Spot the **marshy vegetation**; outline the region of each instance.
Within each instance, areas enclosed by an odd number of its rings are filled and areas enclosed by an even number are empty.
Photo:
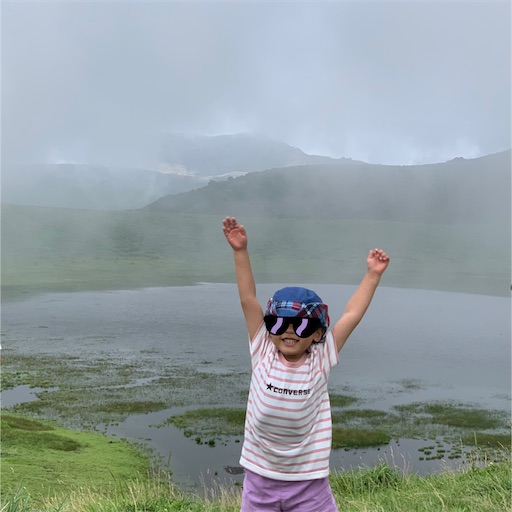
[[[93,359],[78,356],[12,354],[4,361],[1,383],[3,391],[24,384],[44,389],[36,394],[39,399],[13,406],[12,411],[41,419],[52,418],[69,427],[94,430],[96,424],[117,424],[132,414],[142,414],[185,406],[185,411],[170,416],[166,421],[181,429],[186,437],[191,437],[199,443],[213,445],[228,437],[242,437],[249,374],[212,373],[200,365],[193,368],[175,365],[156,367],[153,359],[151,369],[142,361],[114,360],[100,357]],[[354,395],[331,393],[331,402],[333,413],[333,448],[348,448],[386,445],[393,438],[435,439],[440,436],[453,445],[455,451],[446,453],[446,457],[460,453],[460,445],[486,447],[499,450],[510,448],[510,417],[505,411],[481,409],[470,404],[439,402],[416,402],[393,406],[389,411],[364,407],[364,401]]]
[[[38,395],[38,400],[17,405],[12,409],[16,412],[42,418],[54,418],[66,425],[79,428],[90,428],[99,423],[107,424],[122,421],[131,414],[140,414],[188,405],[188,410],[170,417],[168,421],[181,429],[187,437],[207,439],[242,435],[249,375],[241,375],[209,373],[200,366],[193,368],[163,365],[159,368],[151,367],[151,373],[143,362],[117,361],[101,357],[94,360],[77,356],[62,357],[48,354],[39,356],[12,354],[5,360],[2,375],[2,389],[9,389],[22,384],[44,388]],[[509,446],[509,419],[504,411],[494,411],[457,403],[414,403],[399,405],[388,411],[365,408],[357,396],[332,393],[331,400],[333,410],[334,448],[384,445],[392,438],[431,438],[441,435],[457,446],[462,439],[466,445]],[[192,395],[197,406],[190,409]],[[226,407],[226,403],[237,404],[237,407]],[[151,377],[157,370],[159,377]]]
[[[414,403],[407,405],[393,407],[396,412],[368,409],[352,409],[333,407],[333,449],[361,448],[386,445],[394,438],[410,438],[423,439],[427,442],[442,436],[444,441],[418,449],[430,459],[461,459],[468,454],[473,454],[475,448],[486,455],[490,460],[501,461],[511,449],[510,426],[509,415],[503,411],[488,411],[465,404],[433,403]],[[170,417],[167,421],[182,429],[185,436],[194,438],[198,443],[214,445],[215,440],[220,441],[226,436],[242,436],[246,410],[242,408],[211,407],[191,410]],[[343,397],[335,395],[335,402],[351,402],[358,400],[354,397]]]
[[[115,512],[131,510],[158,512],[178,511],[229,512],[239,511],[240,488],[235,486],[204,490],[203,494],[184,492],[173,483],[172,475],[165,472],[149,453],[142,452],[126,441],[84,431],[93,427],[95,421],[116,422],[130,414],[184,403],[187,393],[196,386],[211,389],[229,389],[233,383],[228,375],[201,373],[201,369],[173,371],[157,379],[150,379],[142,364],[120,360],[107,362],[83,360],[79,356],[64,358],[47,354],[43,356],[14,356],[6,360],[2,378],[3,389],[27,383],[47,389],[38,393],[39,400],[13,407],[24,415],[4,411],[2,418],[2,512]],[[352,512],[403,511],[417,512],[438,511],[504,512],[509,510],[511,493],[509,417],[503,412],[486,410],[459,403],[415,402],[384,411],[367,408],[358,396],[332,393],[334,446],[349,447],[385,444],[391,437],[420,436],[423,446],[419,451],[420,457],[458,460],[459,469],[421,477],[384,464],[345,472],[332,472],[331,482],[340,510]],[[168,418],[188,436],[208,447],[220,442],[229,434],[239,437],[243,428],[246,393],[245,384],[235,388],[231,396],[239,407],[211,407],[212,395],[203,397],[203,404]],[[26,415],[57,418],[59,422],[42,421]],[[449,448],[438,437],[439,432],[452,441]],[[90,369],[108,367],[101,377]],[[81,430],[67,430],[62,424],[73,425]],[[158,393],[159,388],[172,389],[170,394]],[[101,382],[101,400],[95,386]],[[133,386],[134,381],[144,382],[142,386]],[[152,400],[148,399],[146,387],[150,389]],[[404,381],[403,387],[413,385]]]
[[[67,356],[47,354],[37,356],[25,354],[9,354],[9,358],[4,358],[1,379],[1,390],[7,390],[23,384],[43,388],[37,395],[37,400],[13,406],[13,411],[37,417],[57,419],[65,425],[80,428],[91,428],[100,423],[110,423],[123,421],[131,414],[141,414],[189,404],[190,396],[194,396],[197,404],[210,405],[217,394],[241,403],[246,385],[241,374],[212,374],[197,368],[189,368],[164,362],[158,368],[153,358],[147,366],[144,361],[128,361],[121,358],[116,360],[106,357]],[[158,372],[158,377],[154,378],[154,372]]]

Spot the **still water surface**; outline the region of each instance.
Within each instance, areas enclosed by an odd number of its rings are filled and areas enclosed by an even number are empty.
[[[394,405],[419,401],[446,400],[462,402],[491,409],[510,410],[510,377],[511,345],[510,298],[432,291],[380,287],[367,314],[342,351],[340,363],[331,373],[330,390],[335,393],[355,395],[364,399],[366,408],[387,410]],[[2,308],[2,328],[4,357],[8,358],[10,352],[22,354],[76,355],[93,359],[99,355],[129,361],[154,361],[156,367],[166,361],[174,366],[193,367],[207,362],[208,372],[239,375],[245,384],[250,368],[245,328],[235,285],[205,283],[195,286],[99,292],[47,294],[17,302],[5,303]],[[120,425],[104,426],[106,433],[144,442],[168,461],[175,480],[181,484],[210,484],[218,478],[227,477],[240,481],[241,476],[235,475],[240,451],[240,440],[232,439],[213,448],[197,445],[172,426],[156,428],[173,410],[141,415],[132,415]],[[334,451],[330,461],[333,468],[348,468],[363,464],[370,465],[383,458],[420,472],[432,469],[425,460],[422,467],[411,453],[418,449],[413,440],[395,440],[384,450]],[[351,286],[329,285],[307,285],[316,291],[330,307],[331,320],[335,322],[355,288]],[[258,295],[262,305],[279,285],[259,285]],[[2,398],[4,407],[14,398],[4,391]],[[134,380],[133,385],[145,385]]]

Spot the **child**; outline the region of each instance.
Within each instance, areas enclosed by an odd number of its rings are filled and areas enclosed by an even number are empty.
[[[276,291],[264,313],[256,297],[256,288],[247,247],[248,241],[245,229],[234,217],[226,217],[223,222],[224,234],[234,253],[235,271],[240,299],[249,335],[252,373],[247,409],[243,447],[240,462],[245,471],[241,511],[335,512],[337,509],[328,480],[332,432],[331,414],[327,383],[331,368],[339,362],[338,353],[367,310],[382,275],[389,263],[389,256],[380,249],[370,250],[367,260],[367,273],[348,303],[343,314],[332,330],[328,332],[329,322],[328,307],[314,291],[298,287],[289,287]]]

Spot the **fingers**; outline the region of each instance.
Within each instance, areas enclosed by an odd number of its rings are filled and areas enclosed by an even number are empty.
[[[380,261],[385,262],[389,261],[389,257],[387,253],[383,250],[379,248],[375,248],[375,249],[370,250],[370,256]]]
[[[238,224],[237,220],[235,217],[231,217],[227,216],[229,217],[225,217],[223,221],[223,225],[226,227],[236,227]]]
[[[235,217],[226,217],[223,221],[223,228],[224,232],[228,232],[237,227],[239,226]]]
[[[223,231],[225,235],[226,236],[227,236],[234,231],[237,230],[243,235],[245,235],[245,229],[243,225],[239,224],[235,217],[226,217],[223,221]]]
[[[225,217],[223,220],[223,226],[225,227],[229,227],[234,222],[236,222],[236,219],[233,217]]]

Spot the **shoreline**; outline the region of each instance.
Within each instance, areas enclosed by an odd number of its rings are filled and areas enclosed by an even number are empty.
[[[148,288],[159,288],[185,286],[195,286],[203,284],[235,284],[234,279],[215,279],[210,276],[198,276],[192,277],[185,276],[174,278],[168,278],[164,281],[157,278],[139,282],[132,282],[128,280],[73,282],[68,281],[40,284],[18,284],[0,285],[0,296],[2,302],[6,302],[22,300],[36,296],[52,293],[95,292],[107,291],[138,290]],[[472,286],[470,282],[465,286],[456,286],[446,283],[429,286],[419,283],[411,283],[407,284],[387,281],[379,287],[417,290],[492,296],[497,297],[510,297],[512,292],[512,285],[498,287],[494,285],[484,286]],[[296,282],[318,284],[347,285],[351,286],[359,283],[355,278],[342,282],[327,282],[318,276],[305,280],[303,276],[293,274],[286,276],[278,276],[258,275],[258,284],[281,284],[285,282],[294,283]]]

